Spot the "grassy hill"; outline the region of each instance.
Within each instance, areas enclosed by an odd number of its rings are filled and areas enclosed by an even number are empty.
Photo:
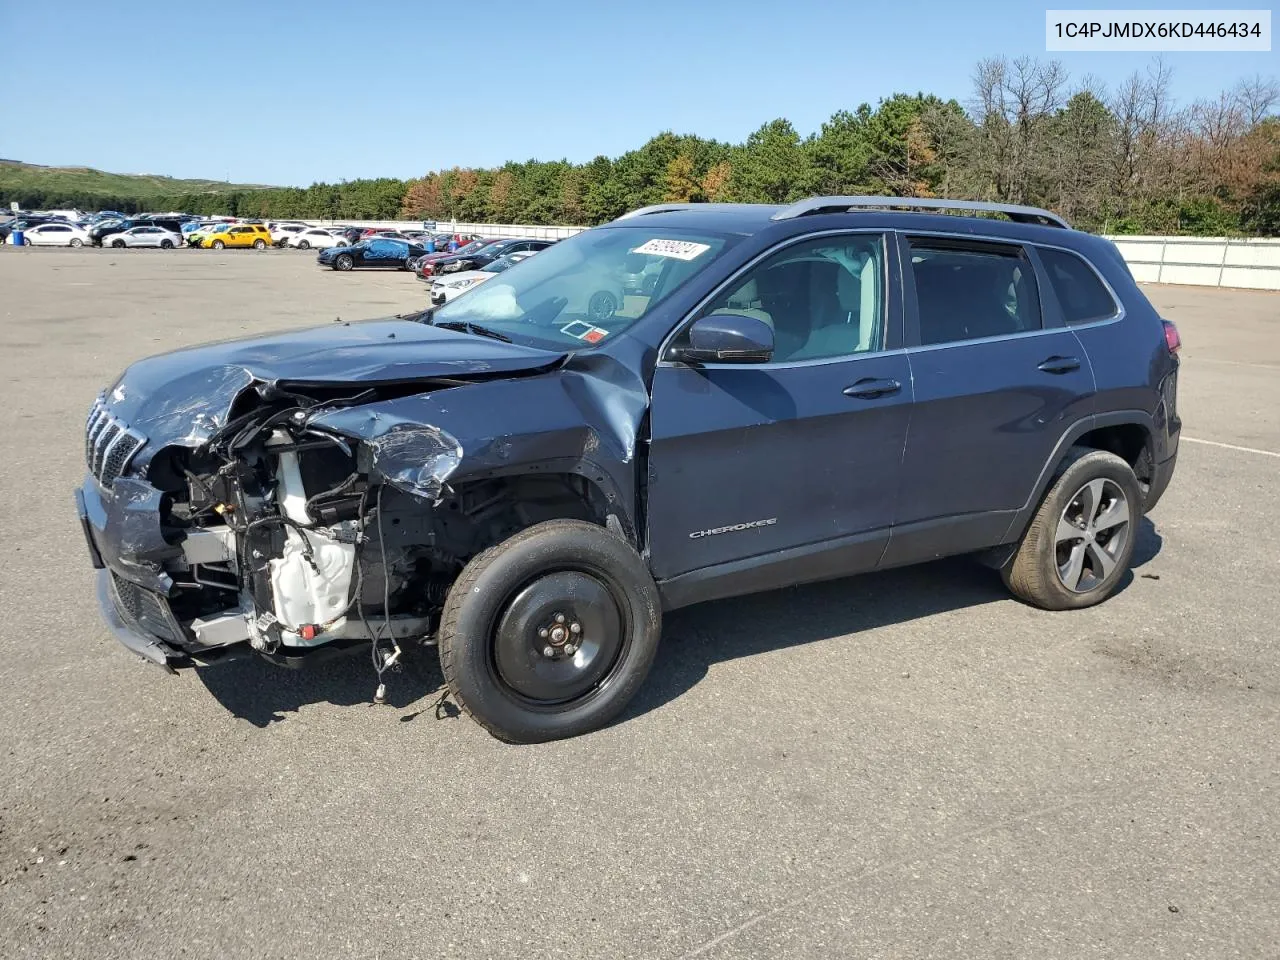
[[[51,167],[0,159],[0,196],[39,193],[49,195],[80,196],[94,196],[137,199],[184,194],[205,194],[264,189],[270,189],[266,184],[234,184],[223,181],[199,179],[181,179],[149,174],[116,174],[85,167]]]

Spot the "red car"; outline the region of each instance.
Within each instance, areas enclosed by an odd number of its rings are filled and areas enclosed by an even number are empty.
[[[463,253],[473,253],[497,241],[493,239],[476,239],[454,251],[443,250],[428,254],[420,258],[414,268],[419,279],[427,280],[432,274],[434,269],[433,264],[437,260]]]

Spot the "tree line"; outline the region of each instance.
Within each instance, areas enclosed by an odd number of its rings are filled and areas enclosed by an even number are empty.
[[[28,206],[174,209],[204,214],[313,219],[417,219],[536,224],[599,224],[642,205],[670,201],[788,202],[811,194],[878,194],[975,199],[1036,205],[1057,211],[1082,228],[1107,233],[1280,235],[1280,89],[1273,78],[1248,78],[1210,98],[1180,107],[1170,96],[1171,69],[1159,58],[1111,91],[1089,76],[1074,81],[1058,61],[994,58],[981,61],[974,69],[972,98],[965,104],[923,93],[899,94],[834,115],[817,131],[804,137],[786,118],[768,121],[738,145],[667,131],[617,158],[599,156],[586,163],[528,160],[490,169],[452,168],[407,181],[386,178],[287,188],[136,198],[3,196]]]

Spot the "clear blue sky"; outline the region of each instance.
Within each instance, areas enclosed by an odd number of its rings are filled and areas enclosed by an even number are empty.
[[[0,80],[0,157],[37,163],[289,185],[373,176],[411,177],[448,165],[487,166],[529,158],[583,161],[599,154],[615,156],[667,128],[737,142],[765,121],[783,115],[808,134],[834,111],[899,92],[927,92],[968,101],[973,63],[991,54],[1058,56],[1076,77],[1089,72],[1112,85],[1151,61],[1147,54],[1045,54],[1044,4],[1001,0],[938,2],[831,0],[433,0],[393,4],[384,0],[81,2],[0,0],[0,47],[7,51]],[[1245,75],[1280,73],[1280,54],[1167,53],[1179,102],[1211,95]],[[1127,8],[1159,6],[1129,1]]]

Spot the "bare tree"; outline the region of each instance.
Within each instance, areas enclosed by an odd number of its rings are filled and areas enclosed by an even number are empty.
[[[975,97],[972,105],[980,124],[980,159],[991,179],[997,199],[1023,203],[1034,190],[1033,178],[1046,145],[1048,120],[1062,107],[1068,76],[1060,61],[1040,61],[1026,56],[1010,61],[1000,57],[980,61],[974,73]]]
[[[1187,163],[1187,116],[1176,111],[1171,93],[1172,69],[1163,58],[1156,58],[1145,71],[1134,73],[1119,86],[1109,105],[1116,119],[1115,144],[1112,160],[1112,191],[1121,213],[1159,194],[1179,193],[1186,179]]]
[[[1265,77],[1256,73],[1253,77],[1242,79],[1233,90],[1233,96],[1247,126],[1252,128],[1272,114],[1274,110],[1280,102],[1280,87],[1274,77]]]

